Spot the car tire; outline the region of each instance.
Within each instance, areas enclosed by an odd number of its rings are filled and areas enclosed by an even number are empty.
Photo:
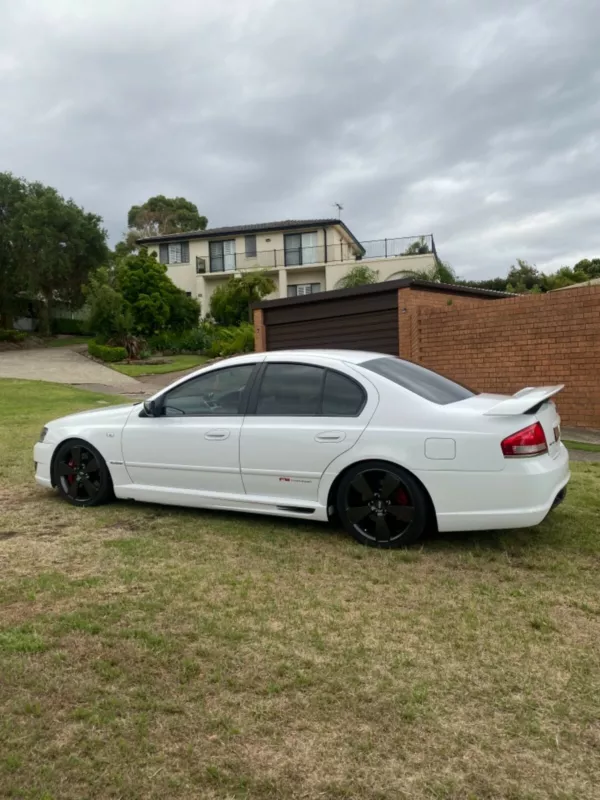
[[[61,496],[71,504],[81,507],[96,506],[107,502],[114,497],[112,481],[106,462],[97,450],[92,445],[82,440],[74,439],[65,442],[58,447],[53,462],[53,483],[57,488]]]
[[[427,496],[417,480],[406,470],[386,462],[374,460],[358,464],[348,470],[341,479],[337,492],[336,507],[341,522],[346,531],[363,545],[387,549],[403,547],[414,543],[422,536],[427,526],[429,516],[429,505]]]

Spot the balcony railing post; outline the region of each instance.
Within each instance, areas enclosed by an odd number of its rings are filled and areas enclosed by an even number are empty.
[[[388,253],[387,242],[387,238],[384,240],[385,244],[385,258],[387,258]]]
[[[277,267],[277,253],[276,249],[273,250],[274,256],[274,267]]]

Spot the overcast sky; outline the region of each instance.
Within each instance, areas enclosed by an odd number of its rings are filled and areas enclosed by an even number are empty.
[[[211,226],[335,215],[334,201],[344,204],[343,218],[360,240],[434,232],[439,252],[464,277],[503,275],[518,256],[547,270],[600,254],[600,11],[598,0],[143,0],[0,0],[0,169],[49,184],[103,218],[114,244],[125,229],[128,208],[156,194],[182,195],[196,203]]]

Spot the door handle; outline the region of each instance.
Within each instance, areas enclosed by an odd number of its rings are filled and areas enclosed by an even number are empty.
[[[345,432],[337,431],[321,432],[315,436],[315,441],[322,443],[331,443],[340,442],[344,440],[346,436]]]
[[[212,430],[205,433],[204,438],[207,440],[216,441],[220,440],[224,440],[228,438],[231,432],[227,430]]]

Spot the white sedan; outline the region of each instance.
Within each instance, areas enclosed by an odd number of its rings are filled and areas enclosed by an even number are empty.
[[[44,487],[56,487],[64,498],[76,506],[92,506],[116,498],[173,505],[250,512],[325,521],[337,516],[347,531],[363,544],[388,548],[414,543],[431,523],[441,531],[517,528],[537,525],[564,496],[570,476],[568,454],[560,439],[560,420],[551,397],[563,387],[526,388],[512,396],[478,394],[412,362],[376,353],[355,351],[297,350],[245,355],[211,365],[177,381],[142,404],[118,406],[75,414],[47,423],[34,450],[36,481]]]

